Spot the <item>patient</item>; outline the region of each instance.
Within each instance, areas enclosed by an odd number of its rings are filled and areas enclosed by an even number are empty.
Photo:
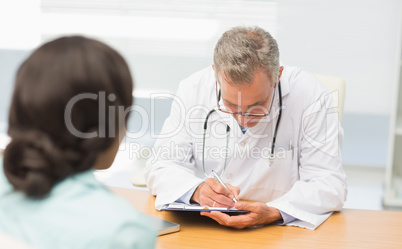
[[[10,109],[8,133],[12,140],[4,152],[4,157],[0,162],[0,230],[37,248],[120,248],[154,248],[156,233],[140,212],[134,210],[129,203],[114,195],[111,191],[96,180],[93,174],[93,169],[106,169],[112,164],[120,143],[125,133],[129,110],[132,104],[133,82],[126,62],[115,50],[98,41],[78,36],[60,38],[43,45],[31,54],[18,70]]]

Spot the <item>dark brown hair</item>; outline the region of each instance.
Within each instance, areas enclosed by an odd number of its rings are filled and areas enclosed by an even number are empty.
[[[17,73],[9,115],[9,124],[8,131],[11,141],[4,153],[4,171],[7,178],[16,190],[24,192],[28,197],[43,197],[47,195],[55,184],[69,176],[92,168],[98,155],[110,147],[115,140],[119,131],[124,128],[128,115],[124,117],[124,124],[120,124],[118,112],[110,119],[109,109],[120,107],[129,108],[132,104],[133,82],[127,64],[120,54],[105,44],[95,40],[79,36],[60,38],[46,43],[33,52],[20,67]],[[83,93],[90,94],[96,98],[82,98],[75,102],[70,114],[65,117],[66,109],[71,100]],[[74,129],[83,133],[97,132],[96,136],[85,137],[74,135],[67,123],[67,118]],[[100,108],[100,94],[106,97],[107,108]],[[102,136],[99,132],[99,126],[110,132]],[[119,127],[113,129],[117,122]]]

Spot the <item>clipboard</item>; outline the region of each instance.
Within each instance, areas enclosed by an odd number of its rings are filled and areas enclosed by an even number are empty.
[[[218,211],[228,213],[247,213],[251,211],[245,210],[240,210],[235,208],[215,207],[206,206],[202,206],[195,204],[190,205],[188,204],[173,202],[174,203],[167,204],[163,206],[161,210],[172,211],[199,211],[197,212],[204,211],[209,212],[214,211]]]

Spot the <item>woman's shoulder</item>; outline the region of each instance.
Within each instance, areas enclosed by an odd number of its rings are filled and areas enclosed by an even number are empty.
[[[3,196],[0,208],[0,229],[7,231],[15,236],[25,238],[27,242],[34,243],[38,237],[48,237],[43,243],[51,245],[54,241],[59,241],[74,248],[80,248],[79,245],[91,245],[86,248],[114,248],[112,247],[104,247],[104,243],[121,243],[115,240],[115,237],[127,244],[146,243],[153,243],[155,236],[155,232],[142,213],[136,210],[125,200],[117,196],[104,185],[98,182],[90,170],[70,177],[55,185],[47,197],[40,199],[27,198],[24,194],[12,189]],[[96,247],[99,242],[100,247]],[[127,248],[121,246],[117,248]]]
[[[130,248],[124,245],[137,245],[154,243],[155,232],[142,213],[136,210],[125,200],[117,196],[105,186],[96,180],[92,172],[88,171],[71,177],[55,187],[49,197],[47,209],[52,215],[52,219],[56,220],[59,219],[64,231],[70,231],[72,235],[84,241],[88,244],[93,244],[102,243],[102,249],[106,242],[114,245],[106,248],[117,248],[113,246],[119,245],[118,248]],[[88,231],[88,233],[82,234],[78,231]],[[139,248],[148,248],[139,246]]]
[[[114,194],[110,189],[98,181],[95,177],[92,170],[83,172],[70,177],[59,184],[53,189],[49,197],[57,205],[66,205],[65,208],[71,208],[72,210],[78,206],[82,207],[82,212],[87,212],[97,214],[101,217],[108,218],[107,214],[112,213],[115,219],[120,216],[124,216],[127,220],[130,216],[137,217],[139,212],[134,209],[127,201]],[[90,208],[84,208],[86,207],[92,207]]]
[[[91,244],[97,240],[106,241],[111,244],[105,248],[151,248],[155,241],[156,233],[153,227],[151,227],[145,216],[140,212],[134,209],[129,202],[117,196],[105,186],[98,182],[93,182],[92,175],[89,180],[83,182],[81,193],[77,191],[73,196],[76,204],[73,206],[79,205],[80,211],[76,218],[78,223],[84,226],[87,226],[86,230],[90,230],[94,232],[93,236],[87,238]],[[71,206],[66,212],[71,212],[71,216],[74,216],[74,210],[79,211]],[[86,219],[85,224],[81,224],[81,219]]]

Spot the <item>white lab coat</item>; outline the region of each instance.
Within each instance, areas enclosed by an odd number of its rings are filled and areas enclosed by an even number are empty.
[[[301,69],[285,66],[280,80],[283,103],[282,117],[278,128],[275,151],[275,160],[271,163],[268,158],[272,142],[273,131],[278,117],[279,104],[278,91],[276,93],[271,114],[243,134],[235,119],[231,116],[217,111],[213,113],[209,119],[205,142],[205,170],[209,175],[212,169],[221,174],[224,166],[226,152],[228,152],[227,167],[222,177],[223,181],[240,188],[239,198],[243,200],[261,201],[297,219],[286,224],[314,229],[327,219],[333,212],[341,209],[347,197],[346,179],[341,160],[341,150],[343,139],[343,130],[339,122],[330,93],[316,78]],[[180,83],[169,117],[165,121],[161,134],[154,147],[154,157],[148,160],[145,174],[147,185],[156,198],[155,206],[158,210],[165,204],[175,201],[206,179],[202,165],[202,137],[205,117],[209,110],[216,108],[215,76],[211,66],[192,75]],[[230,128],[229,146],[226,150],[226,123]]]

